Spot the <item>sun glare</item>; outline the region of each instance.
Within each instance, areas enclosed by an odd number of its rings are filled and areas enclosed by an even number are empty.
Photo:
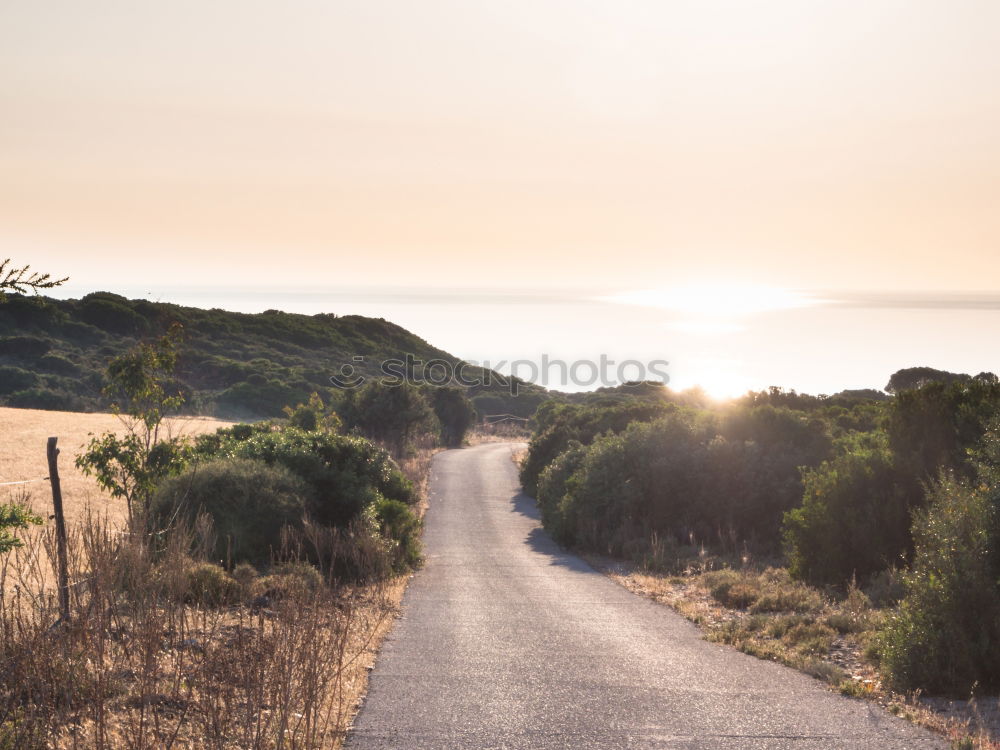
[[[601,298],[605,301],[669,310],[689,315],[717,319],[735,318],[760,313],[806,307],[819,304],[823,301],[804,292],[762,285],[741,283],[709,283],[688,285],[669,288],[641,290],[626,292]]]
[[[740,363],[722,359],[716,360],[707,359],[687,362],[685,367],[680,368],[683,372],[671,379],[670,388],[677,390],[684,390],[695,387],[699,388],[712,398],[718,400],[725,400],[741,396],[753,388],[753,383],[741,373]]]

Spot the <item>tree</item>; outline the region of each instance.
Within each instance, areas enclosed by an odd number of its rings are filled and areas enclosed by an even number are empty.
[[[956,382],[967,382],[972,379],[966,374],[953,373],[929,367],[912,367],[899,370],[892,375],[884,390],[893,394],[898,394],[908,390],[918,389],[931,383],[937,383],[950,384]]]
[[[50,274],[30,271],[30,266],[26,265],[20,268],[11,266],[11,258],[0,261],[0,302],[5,298],[5,293],[9,291],[24,295],[30,291],[36,294],[41,290],[50,289],[60,285],[67,281],[68,277],[53,279]]]
[[[348,391],[342,406],[342,416],[349,427],[356,428],[365,436],[388,445],[397,456],[402,454],[415,436],[421,432],[431,432],[433,425],[434,415],[421,389],[410,383],[405,382],[397,385],[385,384],[373,381],[356,391]]]
[[[470,401],[460,388],[450,387],[440,387],[433,391],[432,402],[433,410],[440,423],[440,432],[442,443],[448,447],[456,447],[461,445],[465,435],[475,418],[475,410]]]
[[[162,421],[167,412],[177,409],[183,402],[183,396],[167,392],[177,360],[176,347],[182,333],[180,325],[175,323],[165,335],[153,343],[142,343],[111,361],[108,367],[108,384],[103,391],[112,401],[111,410],[120,417],[124,427],[124,437],[108,432],[92,439],[84,452],[76,460],[76,465],[86,474],[95,476],[99,484],[114,497],[126,499],[130,522],[137,508],[144,513],[149,499],[159,480],[181,469],[189,449],[186,441],[179,438],[161,436]]]

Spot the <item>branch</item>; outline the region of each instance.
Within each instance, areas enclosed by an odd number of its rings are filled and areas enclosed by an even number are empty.
[[[50,274],[31,271],[29,265],[20,268],[10,267],[11,259],[7,258],[0,263],[0,302],[4,298],[5,292],[12,291],[23,295],[30,291],[37,295],[40,290],[50,289],[62,284],[67,281],[68,277],[53,279]]]

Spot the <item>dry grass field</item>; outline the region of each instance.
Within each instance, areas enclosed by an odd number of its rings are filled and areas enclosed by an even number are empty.
[[[89,433],[100,434],[107,431],[123,432],[122,420],[112,414],[64,412],[0,407],[0,483],[43,478],[48,475],[46,444],[49,436],[59,437],[59,471],[67,520],[70,524],[83,519],[88,508],[116,523],[125,519],[125,501],[112,499],[100,490],[93,478],[85,476],[74,465],[75,459],[89,439]],[[33,482],[29,484],[0,487],[0,502],[19,497],[22,490],[26,492],[33,508],[43,516],[51,513],[51,497],[48,482]],[[193,435],[212,431],[231,423],[203,417],[186,417],[165,420],[170,435]]]

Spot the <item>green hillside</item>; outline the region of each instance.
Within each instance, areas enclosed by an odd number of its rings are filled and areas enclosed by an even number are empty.
[[[140,340],[163,334],[172,323],[181,323],[185,333],[177,376],[179,388],[185,393],[187,412],[241,419],[279,416],[284,406],[305,401],[313,391],[334,402],[339,396],[330,379],[347,363],[368,378],[380,374],[380,363],[390,359],[403,359],[408,354],[424,362],[435,359],[456,363],[458,359],[389,321],[359,316],[303,315],[270,310],[256,315],[128,299],[110,292],[93,292],[76,301],[11,295],[0,305],[0,405],[80,411],[102,410],[109,406],[101,393],[107,362]],[[481,413],[507,412],[529,417],[547,393],[542,387],[521,383],[515,398],[495,375],[493,384],[469,387],[468,394]],[[465,374],[482,371],[470,368]]]

